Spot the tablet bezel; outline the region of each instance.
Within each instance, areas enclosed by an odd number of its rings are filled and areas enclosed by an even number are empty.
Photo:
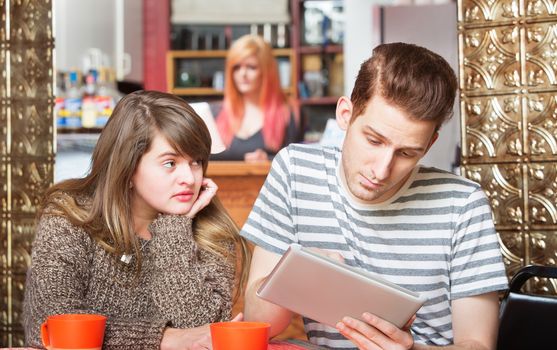
[[[418,293],[408,290],[369,272],[340,263],[316,253],[298,244],[292,244],[282,257],[256,293],[259,297],[309,318],[332,327],[346,315],[361,320],[363,312],[369,312],[390,322],[400,328],[405,325],[408,321],[427,300]]]

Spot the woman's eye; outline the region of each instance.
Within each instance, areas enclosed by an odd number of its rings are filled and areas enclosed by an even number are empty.
[[[163,163],[163,166],[167,168],[171,168],[174,167],[175,163],[175,161],[171,160],[169,161],[167,161]]]
[[[192,161],[191,165],[194,166],[202,166],[203,162],[202,160],[195,160],[193,161]]]

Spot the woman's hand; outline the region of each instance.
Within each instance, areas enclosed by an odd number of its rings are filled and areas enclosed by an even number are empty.
[[[253,162],[264,161],[268,160],[268,156],[266,152],[264,150],[260,149],[256,149],[255,151],[245,153],[244,158],[245,162]]]
[[[208,178],[204,178],[197,198],[190,210],[186,215],[191,218],[194,218],[196,214],[208,205],[212,199],[216,194],[218,187],[212,180]]]
[[[207,349],[212,349],[212,346],[210,330],[210,324],[204,325],[204,326],[186,329],[169,328],[165,329],[161,343],[160,349],[165,350],[186,349],[190,350]],[[230,321],[232,322],[238,322],[243,320],[243,314],[240,313]]]
[[[212,349],[210,330],[209,324],[198,327],[185,329],[167,328],[164,332],[160,347],[161,350],[181,350],[186,349],[190,350],[203,349]]]

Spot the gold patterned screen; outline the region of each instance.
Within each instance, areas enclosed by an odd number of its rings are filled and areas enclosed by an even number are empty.
[[[0,34],[0,158],[0,196],[2,203],[2,212],[0,238],[0,346],[23,346],[23,332],[21,324],[21,314],[25,274],[30,261],[31,244],[33,237],[36,206],[42,193],[53,181],[54,146],[53,99],[53,52],[54,42],[52,30],[52,2],[48,0],[0,0],[1,21]]]
[[[557,14],[557,2],[537,0],[458,0],[459,54],[462,127],[462,161],[464,173],[467,177],[481,183],[491,203],[508,273],[511,277],[519,268],[527,264],[556,265],[557,253]],[[556,294],[557,287],[549,281],[541,280],[532,286],[538,292]]]

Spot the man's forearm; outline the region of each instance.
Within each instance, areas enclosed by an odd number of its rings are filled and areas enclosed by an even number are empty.
[[[293,313],[290,311],[284,308],[266,301],[260,298],[256,294],[256,292],[266,278],[262,278],[248,287],[245,294],[244,319],[247,321],[252,321],[267,322],[271,324],[270,337],[273,337],[279,334],[288,327],[292,319]]]

